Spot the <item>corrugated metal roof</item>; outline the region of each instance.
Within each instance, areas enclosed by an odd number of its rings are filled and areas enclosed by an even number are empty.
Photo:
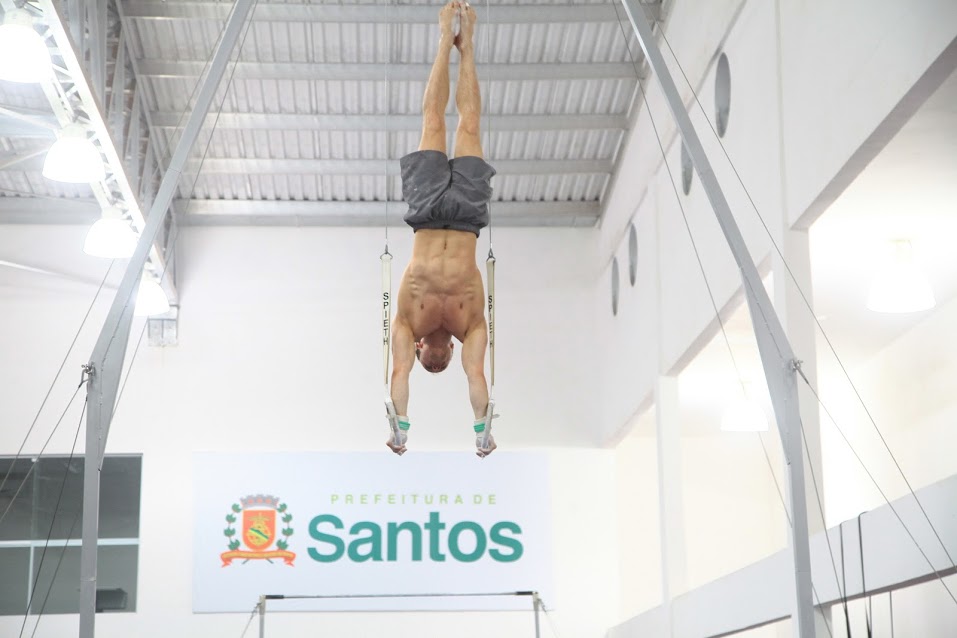
[[[340,201],[380,201],[402,197],[398,178],[384,176],[385,164],[418,147],[419,132],[410,128],[386,133],[383,117],[420,115],[428,70],[437,47],[438,30],[435,24],[402,22],[397,24],[276,20],[261,17],[251,23],[238,59],[259,66],[245,67],[217,97],[203,137],[196,144],[192,156],[216,160],[277,160],[256,164],[256,170],[245,170],[243,164],[198,176],[185,173],[179,196],[213,200]],[[609,127],[575,125],[574,116],[628,115],[636,88],[628,45],[618,22],[609,20],[607,0],[515,0],[491,6],[494,24],[484,25],[485,3],[477,3],[480,21],[475,38],[483,103],[486,153],[491,162],[509,161],[510,170],[495,177],[495,200],[524,202],[598,201],[610,178],[611,168],[623,137],[624,117]],[[196,74],[210,56],[224,26],[216,3],[180,4],[188,9],[203,4],[206,17],[158,19],[137,11],[123,23],[141,70],[138,84],[149,110],[166,118],[152,133],[154,142],[168,150],[177,136],[170,123],[187,109],[198,85]],[[251,129],[236,125],[216,130],[207,149],[208,133],[219,106],[227,114],[341,115],[376,116],[369,124],[357,117],[355,131],[263,124]],[[555,6],[602,5],[601,19],[577,21],[502,23],[494,20],[496,10],[514,5]],[[0,188],[17,192],[68,197],[89,197],[91,189],[47,182],[38,172],[0,171]],[[278,160],[363,160],[383,163],[383,174],[375,174],[368,164],[362,174],[321,174],[297,170]],[[383,79],[315,79],[308,65],[379,64]],[[286,5],[379,5],[385,13],[408,5],[442,6],[433,0],[403,0],[390,5],[376,0],[333,1],[271,0],[259,8]],[[48,108],[43,91],[0,84],[0,104],[32,109]],[[559,128],[512,125],[498,131],[497,122],[512,116],[569,116]],[[590,160],[602,169],[589,172],[540,174],[536,161],[577,161],[568,171]],[[612,72],[590,76],[574,65],[603,65]],[[421,65],[404,79],[391,77],[402,65]],[[178,3],[150,3],[148,11],[161,11]],[[446,112],[455,115],[454,96]],[[127,0],[123,6],[137,7],[138,0]],[[631,53],[639,51],[630,36]]]

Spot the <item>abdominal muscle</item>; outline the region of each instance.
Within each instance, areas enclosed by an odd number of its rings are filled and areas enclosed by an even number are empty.
[[[416,232],[412,258],[405,272],[400,286],[397,311],[408,322],[416,340],[443,329],[463,342],[469,330],[484,313],[484,290],[480,273],[475,263],[476,238],[474,234],[460,231],[422,229]]]

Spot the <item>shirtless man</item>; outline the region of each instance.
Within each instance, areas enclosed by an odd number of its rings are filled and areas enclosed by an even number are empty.
[[[408,427],[409,376],[416,358],[426,370],[437,374],[448,367],[454,348],[452,336],[462,343],[462,363],[468,380],[470,400],[475,419],[477,454],[483,458],[497,447],[491,437],[486,448],[480,447],[490,397],[483,368],[488,339],[484,308],[485,295],[481,275],[476,264],[476,246],[480,229],[488,225],[488,205],[492,192],[490,181],[495,171],[483,158],[480,136],[481,99],[474,58],[473,38],[476,14],[468,3],[452,1],[439,12],[440,41],[424,96],[422,136],[418,150],[400,159],[404,197],[410,208],[404,219],[415,231],[412,257],[400,283],[393,329],[393,369],[390,394],[399,420],[400,435],[386,443],[397,455],[405,453]],[[453,45],[461,53],[456,98],[459,118],[452,161],[447,157],[445,114],[450,92],[449,61]],[[453,34],[454,17],[459,16],[460,34]]]

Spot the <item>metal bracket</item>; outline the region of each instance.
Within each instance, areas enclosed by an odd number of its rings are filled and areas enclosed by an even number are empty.
[[[165,347],[178,345],[178,306],[172,306],[168,312],[162,315],[152,316],[147,319],[147,328],[149,345],[153,347]]]

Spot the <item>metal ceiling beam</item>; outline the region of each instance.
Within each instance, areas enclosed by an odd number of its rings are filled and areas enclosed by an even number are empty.
[[[52,224],[75,225],[90,225],[100,218],[101,212],[101,205],[97,200],[87,198],[79,199],[57,198],[35,198],[2,196],[0,200],[0,224]]]
[[[17,108],[6,106],[0,106],[0,136],[15,137],[43,137],[55,139],[55,132],[61,129],[60,125],[56,118],[48,112],[31,109]]]
[[[234,77],[240,79],[282,80],[383,81],[388,67],[389,81],[427,81],[431,68],[431,64],[337,63],[313,63],[299,62],[277,63],[239,62],[236,66]],[[557,62],[553,63],[512,64],[485,64],[481,66],[482,81],[565,80],[593,79],[598,80],[621,79],[635,80],[635,71],[632,63],[596,63],[586,64]],[[140,75],[153,78],[192,78],[199,77],[205,65],[205,61],[170,61],[150,59],[142,59],[138,64]],[[457,77],[458,64],[450,66],[450,77]]]
[[[418,114],[387,115],[381,114],[358,115],[320,114],[268,114],[224,113],[218,116],[217,129],[267,130],[386,131],[417,131],[422,127],[422,116]],[[491,115],[483,116],[491,119],[495,131],[534,131],[625,130],[628,125],[627,114],[509,115]],[[176,127],[181,115],[167,110],[151,114],[154,127],[167,129]],[[453,130],[457,124],[457,116],[448,115],[446,119],[448,129]]]
[[[237,159],[207,158],[201,165],[201,175],[226,174],[286,174],[326,176],[331,175],[358,175],[381,176],[386,170],[390,176],[398,176],[400,172],[399,162],[392,160],[270,159]],[[603,174],[612,172],[612,160],[594,160],[491,160],[499,175]],[[186,170],[195,173],[200,167],[198,158],[187,163]]]
[[[394,5],[386,11],[384,5],[282,4],[260,3],[250,19],[257,22],[364,23],[432,24],[436,22],[438,5]],[[497,5],[491,13],[491,24],[591,23],[602,22],[618,22],[613,3],[581,5],[551,5],[546,8],[539,5]],[[219,2],[161,2],[153,0],[142,2],[128,2],[124,12],[127,18],[154,20],[225,20],[232,4]],[[658,19],[659,2],[645,6],[650,19]]]
[[[50,29],[50,33],[68,76],[69,89],[64,91],[58,82],[55,88],[62,91],[63,98],[77,101],[71,108],[84,114],[108,165],[108,178],[103,184],[93,184],[94,192],[100,191],[101,206],[121,202],[131,217],[135,227],[140,231],[146,226],[138,191],[126,163],[122,140],[116,139],[105,104],[106,92],[106,3],[101,1],[85,3],[77,16],[73,15],[78,2],[73,0],[66,6],[52,0],[39,0],[39,6]],[[149,255],[150,268],[163,273],[167,267],[161,244],[157,243],[151,247]],[[120,89],[125,88],[125,66],[114,65],[114,73],[120,76],[115,83]],[[172,303],[176,303],[176,290],[170,278],[165,278],[164,287]],[[69,24],[63,13],[64,9],[81,22]],[[56,106],[54,97],[47,95],[56,112],[64,107]],[[64,120],[76,115],[60,113]],[[76,33],[82,34],[78,41],[73,38]],[[99,36],[102,42],[89,42]],[[85,52],[89,44],[89,62]]]
[[[356,160],[334,159],[298,159],[206,158],[201,165],[198,157],[187,161],[185,171],[194,175],[199,170],[201,176],[257,174],[261,175],[378,176],[385,174],[396,177],[401,174],[398,159],[378,159]],[[492,159],[492,163],[495,167],[498,175],[611,174],[614,167],[611,159],[538,160]],[[38,171],[42,168],[43,160],[40,156],[18,160],[18,166],[21,170]]]
[[[189,214],[177,216],[181,225],[204,226],[327,226],[366,227],[383,225],[386,213],[386,203],[381,201],[366,202],[194,200],[189,204]],[[493,223],[497,226],[578,226],[591,227],[596,224],[600,214],[600,204],[596,201],[582,202],[563,201],[559,202],[492,202]],[[402,202],[391,202],[388,209],[390,225],[399,226],[406,207]],[[183,201],[178,207],[181,211],[187,207]]]
[[[193,200],[176,200],[173,208],[179,211],[188,210],[188,215],[177,214],[177,221],[189,225],[293,225],[368,226],[381,224],[386,214],[386,202],[378,201],[363,202],[231,200]],[[0,197],[0,224],[52,224],[75,225],[90,223],[99,217],[100,206],[94,199],[69,199]],[[492,207],[495,224],[506,226],[540,225],[593,226],[600,215],[600,205],[598,201],[509,202],[493,202]],[[391,221],[398,224],[406,206],[401,202],[389,202],[389,213]]]

